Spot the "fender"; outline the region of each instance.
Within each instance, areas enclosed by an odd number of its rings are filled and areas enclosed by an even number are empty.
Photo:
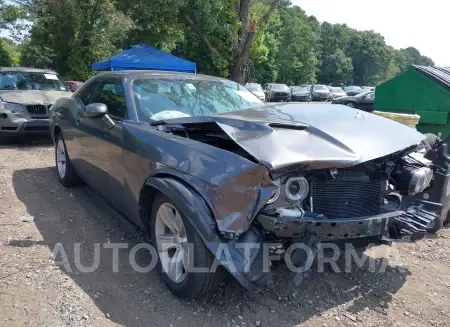
[[[170,177],[150,177],[146,183],[158,190],[172,200],[177,207],[192,225],[207,247],[219,262],[245,287],[249,290],[255,292],[259,291],[265,286],[272,276],[271,272],[268,267],[263,270],[263,239],[261,234],[256,229],[252,228],[243,234],[237,239],[230,240],[221,238],[215,221],[212,217],[212,213],[205,200],[191,187],[182,182]],[[244,246],[241,244],[252,244],[250,251],[250,255],[244,256]]]

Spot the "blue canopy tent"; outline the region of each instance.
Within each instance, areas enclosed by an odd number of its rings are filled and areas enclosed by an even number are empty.
[[[185,60],[165,52],[143,44],[139,44],[128,47],[129,48],[113,56],[102,61],[96,62],[92,64],[92,69],[95,71],[109,71],[132,70],[154,70],[175,71],[192,73],[196,73],[196,63]]]

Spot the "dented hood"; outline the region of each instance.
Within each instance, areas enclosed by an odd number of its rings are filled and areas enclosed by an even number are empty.
[[[72,93],[68,91],[62,91],[30,90],[0,90],[0,99],[3,101],[17,103],[25,105],[32,104],[52,104],[56,102],[60,98],[67,97],[71,97]]]
[[[201,130],[202,124],[210,126],[212,122],[217,124],[227,135],[256,159],[273,171],[288,169],[312,169],[348,167],[402,150],[420,143],[425,137],[415,130],[391,120],[341,105],[307,104],[282,104],[253,109],[239,110],[224,114],[211,116],[201,116],[167,120],[167,124],[179,124]]]

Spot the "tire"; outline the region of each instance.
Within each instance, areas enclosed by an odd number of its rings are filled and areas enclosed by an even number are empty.
[[[193,264],[194,268],[212,267],[215,259],[213,255],[207,248],[204,243],[190,223],[182,214],[171,200],[163,194],[159,193],[155,197],[152,207],[149,229],[152,243],[158,251],[158,259],[157,268],[160,272],[163,280],[172,293],[180,297],[187,299],[192,299],[201,297],[214,291],[223,281],[226,275],[224,268],[219,266],[215,272],[189,272],[186,268],[193,265],[189,264],[187,267],[184,263],[180,263],[182,273],[180,275],[171,273],[170,263],[167,263],[170,256],[170,251],[172,251],[172,260],[177,257],[193,259]],[[160,250],[161,238],[161,234],[169,235],[169,239],[178,238],[181,240],[181,244],[176,244],[178,241],[169,240],[167,244],[175,244],[174,248]],[[165,213],[165,217],[173,216],[169,220],[179,222],[175,225],[182,226],[178,232],[174,233],[165,222],[161,222],[163,215],[157,212]],[[180,249],[186,249],[186,244],[190,244],[187,255],[179,254]],[[162,231],[161,224],[165,225]],[[174,280],[179,277],[179,280]]]
[[[345,103],[345,105],[351,108],[355,108],[356,106],[355,102],[351,101],[349,101]]]
[[[67,152],[67,149],[62,134],[59,134],[56,139],[55,146],[55,166],[58,179],[61,184],[66,187],[77,185],[81,183],[80,179],[74,170]]]

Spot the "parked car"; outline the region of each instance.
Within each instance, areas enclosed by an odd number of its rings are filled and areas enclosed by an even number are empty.
[[[291,100],[294,101],[311,101],[311,89],[310,87],[298,86],[292,86],[290,87],[291,93]]]
[[[311,93],[312,101],[331,101],[332,99],[332,94],[326,85],[313,85],[311,89]]]
[[[330,91],[332,94],[332,99],[335,99],[343,96],[347,96],[347,95],[344,90],[340,87],[330,87]]]
[[[289,246],[307,242],[364,241],[372,243],[382,239],[419,239],[425,235],[425,227],[436,220],[435,203],[422,203],[410,205],[408,214],[400,210],[401,198],[390,192],[413,195],[421,192],[428,186],[433,175],[432,170],[418,159],[404,161],[425,137],[415,130],[391,120],[365,113],[356,115],[353,109],[343,106],[339,110],[329,105],[272,104],[267,106],[243,86],[221,78],[181,73],[149,71],[122,71],[105,73],[91,78],[69,98],[59,99],[50,110],[51,131],[55,146],[56,173],[61,185],[68,186],[84,181],[135,224],[148,233],[156,249],[162,279],[173,293],[188,298],[194,298],[210,292],[221,282],[225,270],[233,271],[232,276],[249,290],[258,291],[265,287],[271,277],[266,245],[282,252]],[[222,265],[219,270],[192,271],[192,267],[210,268],[216,259]],[[303,248],[292,251],[293,264],[298,264]]]
[[[247,83],[245,86],[246,88],[258,97],[261,101],[265,101],[265,94],[260,84],[256,83]]]
[[[343,104],[349,107],[363,110],[368,112],[372,112],[374,110],[375,92],[368,92],[364,93],[361,93],[354,96],[347,96],[338,98],[333,100],[332,104]]]
[[[48,134],[49,132],[48,109],[56,100],[62,97],[67,97],[71,95],[64,82],[54,71],[19,67],[0,67],[0,142],[5,143],[12,137],[27,135]]]
[[[291,92],[288,86],[284,84],[270,84],[266,87],[268,88],[265,90],[266,97],[266,101],[290,101],[291,99]]]
[[[85,83],[81,82],[75,81],[67,81],[65,82],[67,86],[71,92],[74,92]]]
[[[265,83],[262,88],[263,88],[264,91],[266,91],[270,85],[274,85],[277,83]]]
[[[358,86],[347,86],[349,87],[345,87],[344,90],[348,96],[353,96],[358,94],[361,93],[361,88]]]

